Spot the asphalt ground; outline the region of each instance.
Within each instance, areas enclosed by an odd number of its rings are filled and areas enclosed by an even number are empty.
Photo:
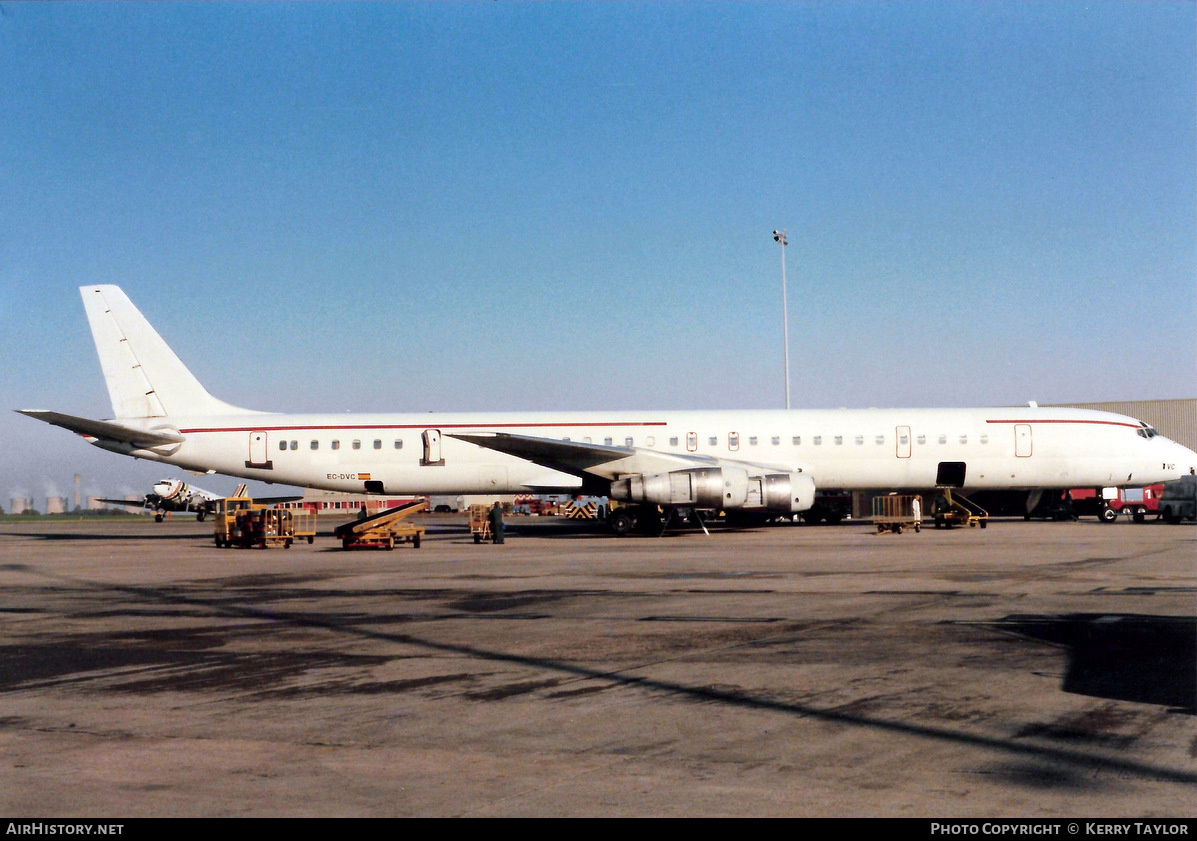
[[[1192,817],[1197,809],[1197,528],[1190,526],[994,521],[989,528],[878,535],[863,524],[618,539],[543,522],[516,520],[504,546],[474,545],[458,519],[434,516],[421,549],[346,552],[328,535],[284,551],[216,549],[208,525],[193,522],[53,521],[0,524],[0,814],[8,817],[713,815],[985,817]]]

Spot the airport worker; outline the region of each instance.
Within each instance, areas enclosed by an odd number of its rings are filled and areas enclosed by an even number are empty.
[[[503,513],[502,508],[499,502],[495,501],[489,513],[489,520],[493,544],[504,544],[504,534]]]
[[[921,524],[922,517],[921,512],[921,501],[920,497],[916,496],[912,499],[911,508],[912,519],[915,524]]]

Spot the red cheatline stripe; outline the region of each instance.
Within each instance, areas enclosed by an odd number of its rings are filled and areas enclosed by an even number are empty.
[[[1057,419],[987,419],[986,423],[1001,424],[1077,424],[1110,425],[1122,426],[1134,429],[1141,428],[1136,424],[1113,421],[1091,420]]]
[[[418,429],[465,429],[479,431],[487,431],[506,428],[522,429],[537,428],[580,428],[603,427],[659,427],[667,425],[663,420],[651,422],[629,422],[557,423],[541,422],[537,423],[471,424],[392,424],[273,426],[194,428],[179,429],[182,433],[279,431],[354,430]]]

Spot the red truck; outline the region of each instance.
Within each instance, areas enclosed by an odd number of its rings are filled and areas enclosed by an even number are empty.
[[[1093,514],[1103,522],[1111,523],[1116,521],[1121,513],[1129,513],[1135,523],[1144,522],[1148,515],[1156,516],[1159,512],[1159,499],[1163,491],[1163,484],[1157,484],[1146,487],[1130,488],[1075,488],[1066,493],[1071,496],[1073,511],[1078,515]]]

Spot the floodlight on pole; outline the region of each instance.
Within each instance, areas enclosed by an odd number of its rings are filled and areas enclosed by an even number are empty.
[[[786,269],[785,250],[788,243],[786,236],[786,230],[773,230],[773,238],[781,247],[781,267],[783,302],[783,338],[785,363],[784,368],[785,396],[785,406],[787,410],[791,408],[790,391],[790,374],[788,328],[788,311],[786,287]]]

